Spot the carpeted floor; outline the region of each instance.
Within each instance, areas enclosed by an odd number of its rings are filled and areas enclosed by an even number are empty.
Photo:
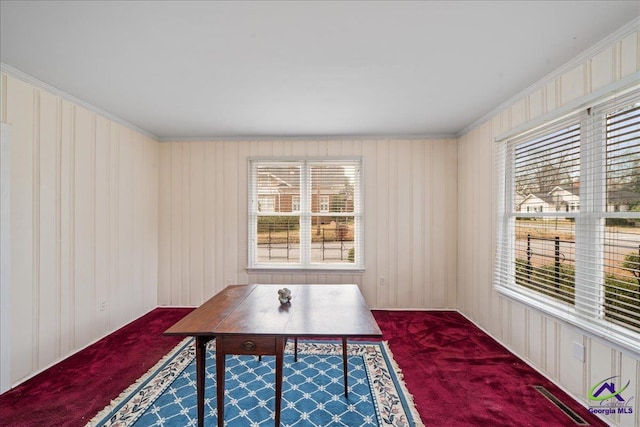
[[[384,311],[375,311],[374,315],[383,332],[383,339],[388,341],[397,363],[402,369],[408,390],[413,394],[416,405],[424,423],[429,426],[577,426],[575,422],[536,390],[533,386],[542,385],[591,425],[602,426],[606,425],[565,393],[478,328],[457,312],[432,311],[428,312]]]
[[[545,387],[592,425],[606,425],[559,389],[476,327],[457,312],[374,311],[374,315],[404,376],[408,391],[412,393],[423,422],[428,426],[571,426],[576,424],[534,388],[537,384]],[[159,309],[155,310],[19,386],[0,396],[0,426],[59,426],[76,427],[83,426],[123,390],[143,374],[181,340],[177,337],[164,337],[161,333],[192,309]]]
[[[97,413],[151,367],[170,350],[181,341],[181,337],[163,337],[161,333],[193,309],[175,309],[156,309],[22,384],[0,396],[0,426],[41,427],[49,426],[74,427],[83,426]],[[141,335],[140,330],[146,331]]]

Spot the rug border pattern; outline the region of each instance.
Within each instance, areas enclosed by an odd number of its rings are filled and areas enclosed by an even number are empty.
[[[380,426],[409,427],[413,426],[420,427],[424,426],[416,409],[412,396],[406,388],[401,370],[393,358],[392,353],[386,341],[369,342],[365,341],[356,341],[347,344],[347,354],[363,357],[371,392],[374,396],[373,403]],[[85,427],[130,427],[146,410],[173,382],[195,358],[195,347],[192,343],[194,338],[185,338],[144,375],[124,391],[88,423]],[[305,341],[298,341],[298,354],[319,354],[342,355],[342,344],[329,341]],[[294,348],[290,341],[284,351],[288,354],[293,354]],[[211,341],[208,345],[208,351],[215,351],[215,343]]]

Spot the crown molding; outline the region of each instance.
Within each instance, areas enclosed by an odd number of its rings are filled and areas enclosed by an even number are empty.
[[[580,111],[589,108],[606,101],[614,97],[620,97],[631,91],[640,89],[640,70],[606,86],[598,89],[580,98],[559,107],[543,115],[530,120],[503,133],[498,135],[495,139],[496,143],[519,135],[532,132],[539,128],[567,117]]]
[[[220,141],[280,141],[285,140],[290,141],[295,140],[302,141],[323,140],[388,140],[392,139],[411,140],[440,139],[457,139],[456,134],[426,134],[404,135],[310,135],[281,135],[267,136],[257,135],[223,136],[210,136],[186,137],[158,136],[136,126],[125,120],[80,99],[58,88],[44,82],[30,75],[4,63],[0,63],[0,72],[4,73],[62,98],[108,119],[155,140],[159,142],[197,142]]]
[[[309,141],[341,141],[345,140],[352,141],[368,141],[391,140],[432,140],[457,139],[456,134],[433,134],[377,135],[369,135],[363,134],[353,135],[348,134],[344,135],[278,135],[268,136],[252,135],[230,136],[177,137],[161,137],[157,139],[160,142],[210,142],[214,141],[225,142],[239,142],[254,141],[258,142],[267,141],[298,141],[302,142]]]
[[[589,59],[612,45],[614,43],[635,32],[640,31],[640,17],[636,17],[631,21],[599,42],[587,49],[571,60],[526,88],[491,110],[456,133],[458,139],[480,125],[488,121],[493,117],[502,111],[513,105],[545,84],[560,77],[567,72],[584,63]]]
[[[4,63],[0,63],[0,72],[1,72],[51,93],[63,99],[80,106],[109,120],[124,126],[157,141],[159,140],[159,137],[146,130],[134,125],[129,122],[76,97],[56,87],[42,81],[30,75]]]
[[[266,136],[254,135],[232,136],[202,136],[198,137],[158,136],[127,121],[78,98],[58,88],[44,82],[28,74],[6,64],[0,62],[0,72],[4,73],[61,97],[66,100],[155,140],[159,142],[191,142],[214,141],[256,141],[293,140],[307,141],[312,140],[378,140],[399,139],[403,140],[414,139],[422,140],[427,139],[457,139],[461,137],[507,108],[513,105],[537,89],[583,63],[615,42],[635,32],[640,31],[640,18],[634,18],[633,20],[554,71],[518,93],[455,133],[451,134],[383,135],[282,135]]]

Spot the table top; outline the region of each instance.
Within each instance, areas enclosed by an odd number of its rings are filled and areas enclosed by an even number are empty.
[[[357,285],[327,285],[323,284],[307,285],[254,285],[231,285],[220,292],[168,329],[164,335],[206,336],[223,335],[279,335],[291,337],[305,336],[340,337],[360,337],[381,338],[382,334]],[[277,291],[284,287],[290,289],[292,298],[289,304],[280,304]]]

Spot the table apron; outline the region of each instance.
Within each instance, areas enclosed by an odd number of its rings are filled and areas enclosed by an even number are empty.
[[[278,351],[277,344],[278,338],[282,338],[281,336],[257,335],[247,335],[219,336],[215,339],[219,341],[216,345],[219,352],[223,354],[254,355],[275,355]]]

